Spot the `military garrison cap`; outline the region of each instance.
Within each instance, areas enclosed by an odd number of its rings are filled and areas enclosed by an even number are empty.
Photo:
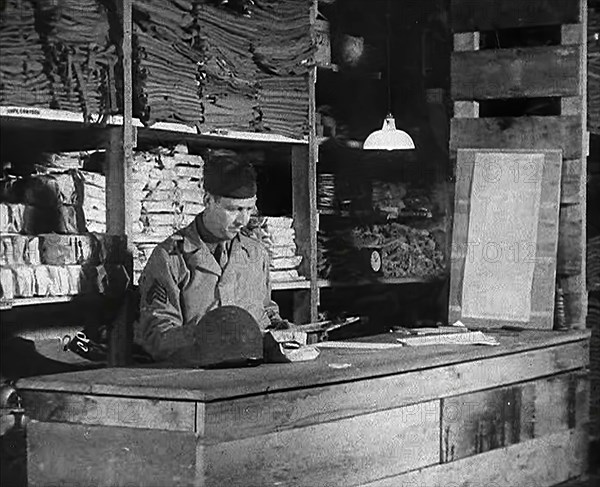
[[[206,191],[212,195],[233,198],[250,198],[256,196],[257,189],[256,178],[256,173],[252,165],[246,162],[238,160],[233,157],[220,157],[213,160],[209,160],[204,169],[204,186]]]

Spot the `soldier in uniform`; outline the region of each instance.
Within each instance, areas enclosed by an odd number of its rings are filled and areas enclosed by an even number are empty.
[[[236,306],[247,310],[263,330],[273,326],[280,327],[288,323],[280,317],[278,307],[271,299],[271,290],[269,278],[269,254],[263,244],[240,233],[247,224],[256,204],[256,173],[250,164],[232,159],[221,159],[205,164],[204,181],[205,195],[204,199],[205,209],[186,227],[180,230],[156,247],[148,261],[140,279],[140,316],[134,327],[134,339],[156,360],[166,360],[190,343],[193,329],[207,312],[222,306]]]

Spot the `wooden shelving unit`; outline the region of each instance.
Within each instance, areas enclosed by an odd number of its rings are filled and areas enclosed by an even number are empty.
[[[311,92],[309,112],[312,122],[309,136],[296,138],[274,133],[246,132],[226,129],[205,131],[182,123],[160,122],[147,126],[132,116],[133,102],[131,65],[132,59],[132,0],[118,0],[118,10],[123,29],[122,46],[122,55],[124,77],[123,114],[106,116],[92,115],[86,119],[82,113],[31,106],[0,106],[0,124],[2,129],[19,130],[36,129],[51,133],[55,131],[72,132],[75,138],[80,131],[92,129],[97,136],[94,140],[106,149],[107,159],[106,186],[106,217],[107,233],[128,236],[132,236],[131,205],[131,194],[127,190],[131,176],[131,163],[134,149],[141,143],[149,144],[172,143],[192,143],[198,146],[225,148],[289,148],[288,157],[292,175],[292,207],[299,252],[303,257],[303,280],[272,283],[273,292],[289,291],[294,293],[294,320],[298,322],[315,321],[317,314],[318,292],[314,262],[316,247],[316,238],[312,229],[316,228],[315,172],[316,154],[312,148],[317,147],[314,129],[314,86],[316,75],[311,67],[307,81]],[[111,365],[127,364],[132,331],[123,322],[110,339],[112,354]],[[7,310],[17,307],[57,303],[68,304],[79,300],[77,296],[58,296],[16,299],[2,303],[0,309]],[[316,16],[316,0],[311,10],[311,17]]]

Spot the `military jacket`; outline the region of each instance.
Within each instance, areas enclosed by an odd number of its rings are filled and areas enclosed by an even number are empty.
[[[140,279],[140,316],[134,327],[134,340],[157,360],[166,359],[191,340],[191,330],[207,312],[219,306],[234,305],[247,310],[264,330],[273,321],[280,320],[278,307],[271,299],[271,290],[269,276],[269,254],[262,243],[240,234],[232,240],[227,265],[222,269],[204,241],[200,238],[195,221],[158,245],[151,254]]]

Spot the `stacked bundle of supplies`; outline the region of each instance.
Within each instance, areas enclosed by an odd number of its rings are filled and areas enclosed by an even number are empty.
[[[134,281],[136,282],[146,262],[155,246],[176,231],[190,223],[203,209],[203,170],[204,162],[201,156],[189,154],[185,145],[179,145],[173,148],[160,147],[153,151],[135,151],[132,165],[133,215],[134,225],[132,239],[137,253],[134,257]]]
[[[129,279],[123,265],[126,261],[126,243],[122,237],[87,232],[83,210],[82,200],[84,192],[81,174],[75,168],[58,173],[56,168],[49,172],[32,174],[25,177],[7,177],[0,182],[0,256],[1,300],[21,298],[74,295],[84,293],[107,293],[117,289],[123,289]]]
[[[298,268],[302,261],[302,256],[297,255],[298,250],[295,241],[295,231],[293,227],[293,219],[288,217],[253,216],[247,227],[243,232],[247,235],[257,239],[264,243],[268,250],[271,257],[270,277],[273,282],[305,280],[305,277],[298,274]]]
[[[195,124],[202,121],[203,117],[200,100],[198,64],[202,61],[203,56],[200,50],[194,47],[194,33],[191,0],[134,0],[133,6],[134,34],[133,38],[134,86],[134,113],[143,122],[149,124],[158,121],[172,121]]]
[[[320,277],[341,280],[348,280],[363,277],[364,269],[357,267],[356,250],[363,248],[379,248],[382,253],[382,272],[384,277],[395,278],[413,277],[422,278],[431,278],[441,276],[445,271],[445,260],[441,245],[437,241],[434,233],[426,229],[412,227],[393,222],[393,223],[338,229],[329,231],[321,230],[318,237],[319,252],[318,257],[318,272]]]
[[[111,40],[108,13],[103,4],[97,0],[36,0],[36,24],[44,47],[46,67],[49,76],[52,95],[52,108],[81,112],[89,119],[93,114],[115,112],[117,107],[115,73],[118,58],[116,46]]]
[[[44,54],[40,37],[35,28],[34,5],[26,0],[8,0],[2,3],[2,9],[0,13],[0,52],[2,52],[2,63],[0,63],[0,103],[7,105],[49,107],[51,99],[49,81],[44,72]]]

